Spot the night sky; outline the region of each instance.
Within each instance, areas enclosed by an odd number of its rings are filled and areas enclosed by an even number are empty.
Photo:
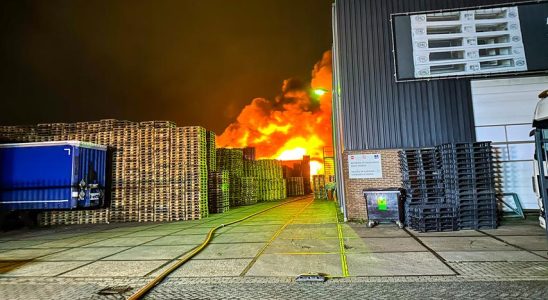
[[[313,66],[331,46],[331,0],[238,0],[118,1],[114,0],[94,1],[0,1],[0,88],[2,95],[0,114],[0,124],[32,124],[44,122],[72,122],[113,118],[137,121],[148,120],[173,120],[179,125],[201,125],[220,134],[235,118],[243,107],[256,97],[274,98],[280,91],[283,79],[294,77],[308,83]]]

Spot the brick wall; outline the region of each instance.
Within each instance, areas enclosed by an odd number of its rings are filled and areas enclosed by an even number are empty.
[[[398,153],[399,149],[385,149],[381,150],[344,151],[343,155],[343,166],[345,190],[345,194],[348,220],[367,220],[367,214],[365,200],[362,194],[362,190],[366,188],[386,188],[401,187],[402,184]],[[357,154],[381,154],[382,172],[383,177],[376,179],[350,179],[348,169],[348,156]]]

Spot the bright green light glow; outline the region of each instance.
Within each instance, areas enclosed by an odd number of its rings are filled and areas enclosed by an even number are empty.
[[[317,88],[319,89],[314,89],[314,94],[321,97],[321,96],[325,95],[328,91],[327,90],[322,88]]]

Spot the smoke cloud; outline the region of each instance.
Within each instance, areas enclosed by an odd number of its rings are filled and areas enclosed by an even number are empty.
[[[331,102],[332,73],[331,50],[323,54],[322,58],[313,68],[311,81],[308,85],[295,78],[288,79],[283,82],[280,95],[273,100],[261,98],[255,98],[242,110],[234,123],[230,124],[218,138],[217,143],[219,147],[256,147],[257,158],[299,159],[305,154],[317,159],[322,157],[323,147],[332,147]],[[322,95],[318,95],[312,91],[320,88],[326,92]]]

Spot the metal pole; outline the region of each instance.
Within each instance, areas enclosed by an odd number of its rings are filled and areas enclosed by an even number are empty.
[[[339,70],[338,47],[337,12],[337,4],[336,2],[332,4],[332,18],[333,36],[332,55],[333,67],[332,98],[332,123],[334,151],[337,198],[344,217],[345,222],[348,220],[344,186],[343,153],[344,146],[343,139],[342,116],[340,110],[340,95]]]

